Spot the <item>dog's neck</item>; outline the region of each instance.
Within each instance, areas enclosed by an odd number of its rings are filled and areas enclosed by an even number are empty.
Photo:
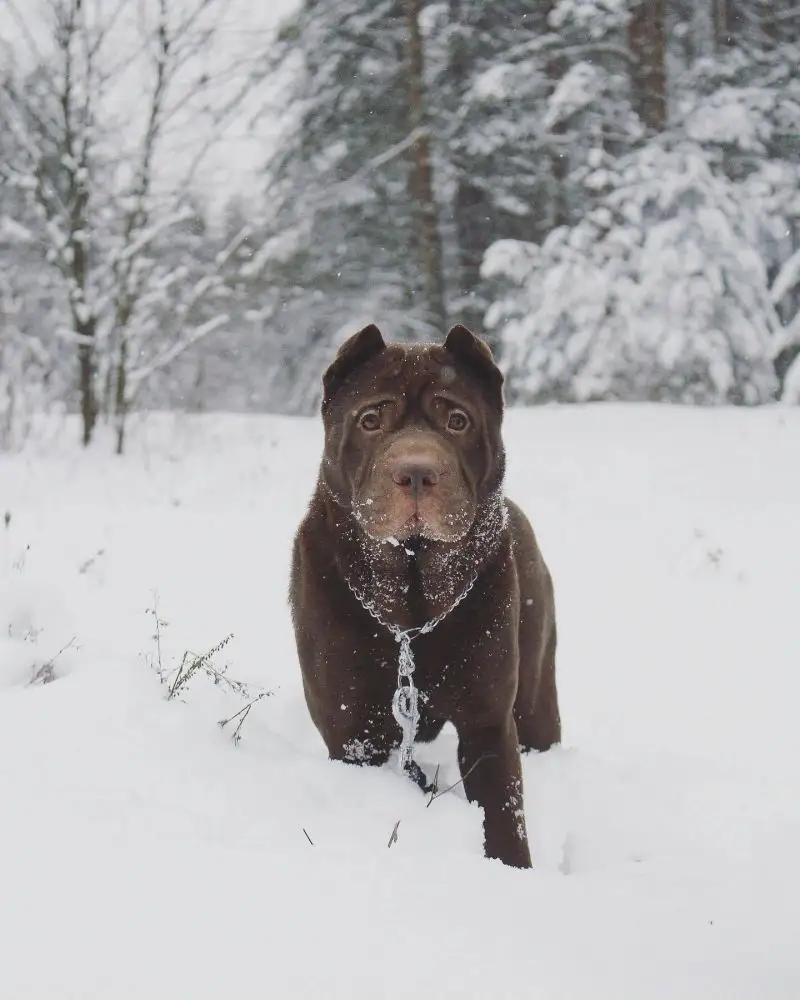
[[[416,537],[403,541],[378,541],[368,536],[353,516],[328,496],[327,515],[338,538],[337,565],[353,592],[372,603],[384,622],[404,628],[417,627],[445,612],[460,598],[497,552],[507,527],[507,507],[501,490],[480,506],[472,526],[463,538],[451,544]]]

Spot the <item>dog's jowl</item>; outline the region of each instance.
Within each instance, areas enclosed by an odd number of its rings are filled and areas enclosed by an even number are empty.
[[[346,341],[324,376],[322,412],[326,440],[317,485],[295,540],[290,597],[304,689],[310,713],[332,758],[362,764],[383,764],[399,746],[403,764],[419,781],[423,776],[411,757],[414,742],[433,740],[447,720],[457,729],[459,764],[467,797],[483,807],[485,855],[516,867],[531,866],[524,814],[520,750],[545,750],[561,739],[555,675],[556,627],[552,581],[527,518],[504,494],[503,379],[487,346],[462,325],[452,328],[442,346],[387,344],[373,324]]]

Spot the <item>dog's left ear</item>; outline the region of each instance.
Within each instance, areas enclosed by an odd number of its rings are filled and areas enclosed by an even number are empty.
[[[323,409],[328,405],[336,392],[351,373],[364,364],[371,358],[385,349],[385,343],[380,330],[375,324],[369,324],[342,344],[335,358],[323,376]]]
[[[503,404],[503,387],[504,377],[494,360],[491,350],[485,342],[477,337],[465,325],[457,324],[450,329],[444,343],[444,348],[468,367],[489,388],[491,397],[502,410]]]

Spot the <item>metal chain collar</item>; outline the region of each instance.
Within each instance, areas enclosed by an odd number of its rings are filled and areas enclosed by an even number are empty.
[[[375,604],[360,593],[345,575],[347,585],[361,606],[382,626],[388,630],[400,647],[398,657],[397,687],[392,700],[392,713],[402,732],[399,754],[401,768],[406,771],[412,764],[414,743],[419,725],[419,691],[414,683],[413,676],[415,665],[411,642],[420,635],[430,633],[438,625],[465,599],[476,583],[479,574],[475,573],[466,587],[449,607],[439,615],[420,626],[403,629],[384,620],[378,611]]]

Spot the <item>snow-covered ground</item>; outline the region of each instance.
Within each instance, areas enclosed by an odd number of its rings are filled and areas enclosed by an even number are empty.
[[[132,432],[129,456],[116,460],[102,445],[82,454],[74,426],[0,463],[0,996],[9,1000],[154,1000],[182,998],[453,998],[568,1000],[797,1000],[800,990],[800,409],[749,411],[600,406],[513,412],[508,416],[509,491],[530,513],[555,577],[560,620],[560,679],[565,746],[525,761],[526,803],[536,870],[521,873],[481,858],[480,814],[457,789],[432,803],[392,769],[359,769],[329,762],[305,711],[285,596],[291,538],[315,476],[321,434],[315,420],[152,417]],[[217,722],[242,708],[244,700],[199,671],[176,699],[167,700],[169,678],[187,649],[201,653],[234,635],[212,661],[234,678],[274,692],[253,706],[237,746]],[[422,763],[442,764],[441,783],[456,779],[452,731],[421,754]],[[152,608],[161,617],[161,682]]]

